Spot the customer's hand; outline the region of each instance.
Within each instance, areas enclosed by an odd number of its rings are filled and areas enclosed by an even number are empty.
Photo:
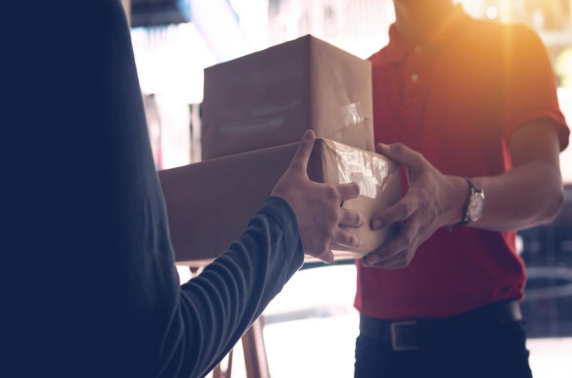
[[[405,268],[411,262],[418,247],[431,236],[441,227],[455,224],[461,221],[463,215],[464,205],[468,197],[469,187],[465,179],[461,177],[444,175],[432,165],[419,153],[399,143],[391,145],[379,144],[376,151],[406,168],[409,185],[409,190],[399,202],[379,213],[372,218],[372,229],[376,230],[399,222],[401,226],[399,233],[382,247],[362,258],[362,265],[392,269]]]
[[[342,184],[320,184],[310,180],[307,173],[308,162],[314,145],[315,135],[312,131],[307,131],[304,136],[295,156],[287,170],[280,179],[273,190],[272,195],[280,197],[287,201],[295,212],[305,253],[326,262],[333,262],[332,246],[339,245],[356,248],[362,244],[350,231],[344,230],[339,226],[360,227],[365,223],[364,218],[356,212],[341,208],[341,203],[345,200],[356,198],[359,194],[359,187],[356,183]]]

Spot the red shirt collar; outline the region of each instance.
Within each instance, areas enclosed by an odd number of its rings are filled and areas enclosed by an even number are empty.
[[[458,34],[459,31],[469,17],[464,11],[461,5],[457,5],[447,16],[441,24],[432,34],[425,38],[419,39],[413,39],[407,38],[398,32],[395,24],[392,24],[389,29],[389,43],[386,48],[386,56],[389,61],[393,62],[397,62],[403,59],[415,46],[434,47],[438,47],[445,44]]]

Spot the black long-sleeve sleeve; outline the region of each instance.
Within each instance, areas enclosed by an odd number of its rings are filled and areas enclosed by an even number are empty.
[[[193,321],[180,322],[170,325],[167,344],[169,348],[164,351],[162,363],[166,363],[174,355],[184,357],[178,361],[170,362],[166,367],[163,377],[173,377],[202,376],[212,369],[239,339],[247,328],[260,314],[266,306],[303,262],[303,255],[294,216],[288,205],[280,198],[270,197],[257,216],[252,219],[247,230],[236,243],[231,244],[230,250],[206,268],[200,276],[183,286],[181,292],[180,307],[172,314]],[[173,342],[176,338],[181,340],[181,334],[185,341]]]
[[[5,67],[2,76],[2,88],[11,98],[2,105],[2,154],[4,165],[0,195],[1,213],[4,219],[0,241],[3,271],[0,282],[3,314],[0,331],[3,354],[0,365],[1,377],[201,377],[214,367],[302,263],[303,253],[294,213],[285,201],[271,196],[236,243],[199,276],[181,287],[174,264],[163,199],[151,156],[142,101],[128,29],[118,0],[67,0],[14,2],[4,10],[9,17],[0,36]]]

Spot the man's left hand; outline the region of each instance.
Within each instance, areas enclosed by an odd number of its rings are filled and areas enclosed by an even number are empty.
[[[372,229],[376,230],[397,223],[401,224],[398,234],[379,249],[363,257],[362,264],[367,267],[381,267],[389,269],[406,268],[412,260],[418,247],[440,228],[460,222],[464,213],[464,206],[468,197],[469,187],[465,179],[461,177],[444,175],[430,163],[419,153],[401,144],[397,143],[392,145],[379,144],[376,151],[406,168],[409,185],[409,189],[406,194],[399,202],[375,215],[372,220]]]

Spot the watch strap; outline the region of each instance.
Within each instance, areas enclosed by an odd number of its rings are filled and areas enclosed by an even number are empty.
[[[456,225],[461,226],[462,226],[466,225],[470,223],[469,209],[473,196],[477,193],[481,193],[483,192],[481,188],[470,178],[468,177],[464,177],[464,179],[468,182],[470,191],[464,209],[464,216],[462,220]]]

